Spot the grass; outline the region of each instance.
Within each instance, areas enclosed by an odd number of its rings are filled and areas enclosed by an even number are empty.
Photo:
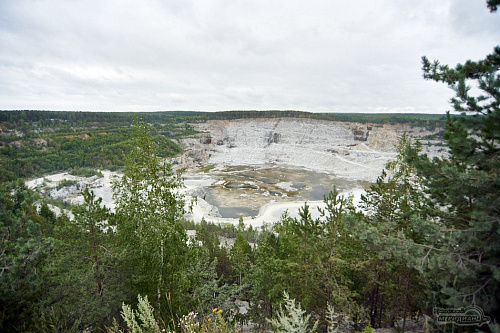
[[[200,173],[206,173],[210,171],[215,168],[215,165],[208,165],[206,166],[205,166],[201,168],[196,172]]]

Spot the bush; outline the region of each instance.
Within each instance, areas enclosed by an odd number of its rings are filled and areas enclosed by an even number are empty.
[[[300,304],[296,304],[294,299],[290,299],[288,294],[284,291],[284,299],[285,303],[283,309],[283,305],[278,312],[276,318],[271,319],[267,319],[273,328],[275,332],[303,333],[312,332],[316,332],[318,321],[315,322],[312,326],[312,328],[309,328],[310,324],[311,315],[305,315],[306,310],[302,310]]]

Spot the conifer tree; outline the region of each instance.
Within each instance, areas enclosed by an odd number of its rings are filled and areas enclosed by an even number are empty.
[[[84,203],[72,207],[73,219],[63,214],[56,218],[53,234],[55,239],[55,248],[45,269],[47,294],[39,303],[41,319],[38,323],[37,331],[45,331],[54,325],[62,329],[76,324],[83,329],[92,329],[103,328],[111,317],[119,312],[121,301],[125,300],[126,289],[123,283],[117,250],[113,243],[115,234],[108,223],[112,215],[107,208],[101,205],[102,199],[96,197],[94,193],[86,187],[83,192]]]
[[[422,177],[432,204],[435,208],[436,224],[439,228],[432,243],[422,246],[427,249],[425,258],[428,265],[440,286],[441,293],[444,297],[441,301],[454,306],[477,304],[493,317],[499,318],[500,282],[500,124],[500,47],[497,46],[485,59],[477,61],[468,61],[453,68],[435,61],[431,63],[426,57],[422,58],[424,78],[447,84],[456,94],[451,101],[454,109],[460,115],[452,115],[448,112],[446,131],[444,137],[448,150],[448,156],[431,159],[424,155],[419,157],[416,151],[409,151],[408,158]],[[498,1],[488,1],[488,6],[492,12],[497,9]]]
[[[97,198],[92,191],[86,187],[82,193],[84,198],[84,205],[76,206],[73,210],[75,217],[75,224],[79,227],[78,231],[82,236],[85,249],[90,255],[86,258],[89,258],[94,276],[97,294],[102,296],[104,292],[104,282],[105,276],[104,271],[103,254],[108,250],[104,241],[104,238],[110,228],[108,221],[110,215],[109,210],[105,206],[101,208],[102,198]]]
[[[245,238],[243,234],[245,228],[242,217],[240,217],[239,222],[238,229],[235,241],[229,252],[232,265],[234,269],[238,275],[238,283],[241,287],[242,283],[242,279],[245,274],[249,269],[251,262],[252,249],[248,242]]]
[[[29,330],[36,313],[36,304],[40,298],[44,297],[46,291],[43,285],[43,277],[41,272],[54,246],[53,239],[43,237],[42,228],[46,221],[38,214],[34,205],[33,193],[26,188],[24,184],[19,184],[13,194],[4,191],[4,187],[0,189],[0,332],[16,332]]]
[[[424,228],[427,224],[423,223],[427,218],[425,206],[426,202],[422,185],[422,179],[416,175],[414,167],[406,161],[406,151],[411,147],[420,152],[419,145],[412,146],[407,135],[405,133],[398,142],[396,158],[387,163],[385,168],[375,182],[361,198],[361,206],[365,214],[364,220],[365,224],[355,233],[360,237],[366,240],[366,249],[368,254],[364,255],[363,267],[365,268],[366,282],[364,286],[365,302],[369,310],[370,324],[374,327],[380,327],[391,323],[396,319],[402,318],[404,323],[411,312],[424,310],[427,289],[425,277],[415,268],[420,249],[412,249],[413,244],[422,243],[428,230]]]

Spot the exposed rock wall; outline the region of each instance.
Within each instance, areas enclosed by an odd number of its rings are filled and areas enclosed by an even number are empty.
[[[354,178],[372,181],[377,177],[387,161],[394,156],[395,146],[402,134],[406,132],[412,138],[420,138],[433,133],[421,128],[412,128],[407,124],[384,125],[337,122],[308,119],[279,118],[273,119],[214,120],[194,125],[196,129],[203,132],[198,138],[184,139],[182,145],[186,152],[179,162],[185,163],[189,161],[197,163],[240,165],[277,164],[329,172],[341,177]]]

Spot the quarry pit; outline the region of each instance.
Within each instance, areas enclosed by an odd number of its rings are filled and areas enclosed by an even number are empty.
[[[407,124],[365,124],[307,119],[277,118],[272,119],[214,120],[192,124],[199,134],[178,141],[183,149],[183,154],[170,160],[175,169],[183,170],[184,186],[181,190],[189,202],[194,201],[193,208],[186,217],[198,222],[204,219],[209,222],[237,224],[240,218],[248,225],[258,226],[278,221],[284,212],[293,217],[298,216],[298,211],[307,201],[313,218],[321,216],[318,208],[324,207],[323,198],[335,187],[344,195],[352,194],[354,202],[358,202],[361,195],[377,178],[388,161],[396,156],[396,144],[404,132],[413,140],[419,140],[425,153],[431,156],[445,155],[440,141],[427,139],[438,133],[439,129],[432,131]],[[83,178],[64,174],[52,175],[30,181],[26,184],[33,188],[39,188],[49,197],[60,198],[73,203],[82,203],[80,191],[84,186],[90,186],[107,207],[113,208],[112,184],[121,174],[103,170],[102,177]],[[64,179],[73,181],[73,185],[57,190],[57,185]]]

